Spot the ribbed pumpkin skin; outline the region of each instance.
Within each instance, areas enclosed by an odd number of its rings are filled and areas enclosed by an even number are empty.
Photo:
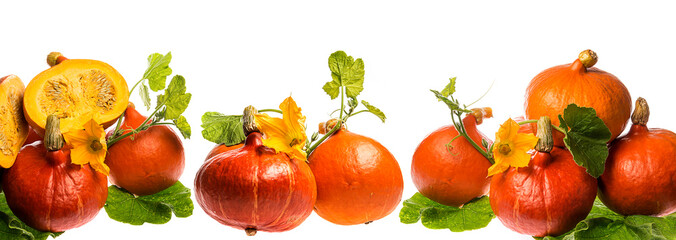
[[[668,130],[655,128],[650,129],[646,126],[634,124],[628,134],[615,140],[611,144],[609,157],[606,162],[604,174],[599,178],[599,197],[608,208],[623,215],[642,215],[663,216],[668,215],[676,211],[676,134]]]
[[[594,67],[586,69],[582,64],[579,59],[571,64],[557,66],[544,70],[532,79],[526,91],[525,113],[527,119],[538,119],[543,116],[549,116],[553,125],[560,125],[558,117],[569,104],[574,103],[582,107],[592,107],[610,130],[612,135],[609,142],[618,137],[625,128],[631,114],[631,97],[625,85],[614,75]],[[563,134],[554,130],[554,140],[555,146],[564,147]],[[535,123],[531,127],[535,130]]]
[[[107,178],[104,174],[97,172],[87,164],[81,166],[70,163],[70,151],[66,149],[52,152],[47,151],[41,141],[25,146],[19,154],[15,163],[2,177],[2,185],[10,208],[15,215],[28,225],[41,231],[60,232],[79,227],[93,220],[105,203],[108,193]]]
[[[487,194],[489,189],[490,179],[487,175],[487,170],[492,164],[463,137],[456,138],[452,143],[452,147],[446,147],[458,134],[454,126],[450,125],[434,131],[421,142],[414,153],[411,168],[411,175],[414,183],[419,192],[426,197],[436,202],[446,205],[459,207],[477,197]],[[476,129],[476,119],[472,114],[462,119],[466,130],[475,143],[481,144],[482,139],[492,144],[490,139]]]
[[[493,176],[490,188],[490,201],[492,209],[503,225],[516,232],[538,237],[550,236],[558,236],[574,228],[578,222],[584,219],[591,210],[597,193],[596,179],[587,174],[584,169],[574,162],[570,153],[565,149],[554,147],[551,153],[531,152],[532,157],[528,167],[518,169],[511,167],[505,172]]]
[[[298,226],[311,214],[316,198],[316,187],[314,177],[309,167],[303,160],[291,159],[284,153],[277,153],[272,149],[262,145],[261,133],[250,133],[243,147],[219,154],[207,160],[198,172],[195,181],[195,193],[197,202],[208,215],[222,224],[239,229],[254,229],[258,231],[277,232],[290,230]]]
[[[180,139],[172,129],[166,126],[157,125],[123,139],[112,145],[108,150],[105,162],[110,168],[109,178],[111,183],[123,188],[134,194],[142,196],[155,194],[175,184],[183,173],[185,166],[184,148]],[[133,106],[129,106],[125,113],[125,118],[122,124],[122,129],[134,129],[141,125],[146,118],[137,112]],[[111,130],[108,135],[112,134]]]
[[[350,132],[345,129],[340,129],[318,146],[308,158],[310,167],[315,175],[318,194],[315,210],[320,217],[335,224],[346,225],[363,224],[380,219],[390,214],[398,205],[401,200],[403,189],[403,177],[398,163],[392,154],[383,146],[373,139]]]

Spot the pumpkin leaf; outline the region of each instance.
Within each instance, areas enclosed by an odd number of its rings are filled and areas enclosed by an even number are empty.
[[[430,229],[448,229],[454,232],[459,232],[478,229],[486,227],[495,216],[491,209],[488,196],[484,196],[470,201],[460,208],[439,204],[425,197],[421,193],[416,193],[413,197],[403,202],[403,207],[399,213],[401,223],[410,224],[421,221],[424,226]]]
[[[158,107],[164,105],[166,106],[166,110],[164,118],[171,120],[177,119],[186,109],[191,99],[191,93],[186,93],[185,78],[180,75],[175,75],[172,79],[169,85],[165,91],[163,95],[158,95]]]
[[[599,240],[611,240],[630,239],[647,240],[660,239],[664,240],[671,239],[676,239],[676,217],[672,216],[661,217],[655,217],[639,215],[623,216],[613,212],[609,209],[597,198],[591,212],[586,219],[580,222],[574,229],[567,233],[556,237],[548,236],[544,238],[535,238],[546,240],[586,240],[590,239]]]
[[[592,108],[580,107],[574,104],[570,104],[565,109],[562,117],[561,126],[566,132],[565,136],[563,140],[566,146],[570,151],[573,156],[575,162],[586,169],[587,173],[596,178],[602,174],[605,168],[605,162],[609,152],[607,144],[611,136],[610,130],[606,126],[603,121],[596,115],[596,111]]]
[[[139,94],[145,107],[146,107],[146,110],[150,110],[151,104],[148,87],[145,83],[142,82],[139,90]]]
[[[441,91],[441,95],[445,97],[448,97],[454,93],[455,93],[456,76],[452,78],[450,78],[450,83],[446,85],[446,87]]]
[[[230,146],[238,144],[245,140],[246,136],[243,130],[242,115],[226,115],[216,112],[206,112],[202,117],[202,135],[204,139],[219,144],[224,144]]]
[[[113,185],[109,187],[109,193],[108,198],[104,207],[106,212],[110,218],[117,221],[134,225],[143,225],[144,223],[159,224],[167,223],[172,217],[172,212],[176,217],[183,218],[191,216],[194,208],[192,200],[190,199],[191,191],[178,181],[176,184],[158,193],[151,195],[137,197],[123,189]]]
[[[150,87],[152,91],[156,92],[165,88],[166,84],[166,78],[172,73],[172,69],[168,66],[172,59],[171,52],[169,52],[165,55],[157,53],[151,54],[148,58],[148,67],[143,75],[143,79],[148,79]]]
[[[367,109],[367,111],[373,114],[379,118],[384,123],[386,119],[386,117],[384,113],[379,109],[373,106],[367,102],[363,100],[361,102]]]
[[[191,128],[186,118],[182,115],[177,118],[178,119],[173,120],[174,125],[175,125],[182,135],[184,139],[189,139],[191,136]]]
[[[364,67],[364,63],[361,58],[354,60],[353,56],[349,56],[343,51],[338,51],[330,55],[328,63],[331,71],[332,81],[328,82],[323,86],[323,90],[333,99],[337,98],[340,93],[340,87],[345,87],[345,93],[347,97],[351,97],[353,98],[359,95],[363,91],[364,73],[365,75]]]
[[[0,239],[5,240],[44,240],[51,236],[52,238],[56,238],[64,232],[57,233],[45,232],[39,231],[25,224],[12,213],[6,201],[5,194],[0,192]]]

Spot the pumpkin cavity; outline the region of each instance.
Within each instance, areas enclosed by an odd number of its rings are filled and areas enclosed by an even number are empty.
[[[95,69],[90,69],[82,72],[72,73],[66,72],[60,75],[55,76],[44,83],[43,90],[38,96],[41,111],[46,115],[52,114],[56,114],[61,118],[70,118],[88,113],[95,112],[105,113],[113,109],[117,98],[114,84],[110,78],[105,72]]]

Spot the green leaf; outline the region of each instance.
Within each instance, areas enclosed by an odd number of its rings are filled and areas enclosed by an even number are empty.
[[[596,178],[602,174],[605,168],[605,162],[609,152],[606,144],[611,137],[611,133],[602,120],[596,115],[596,111],[592,108],[580,107],[574,104],[570,104],[564,111],[561,123],[563,129],[568,131],[563,139],[565,144],[572,154],[576,163],[586,169],[587,173]]]
[[[349,56],[343,51],[338,51],[330,55],[328,63],[329,63],[329,67],[332,73],[332,81],[326,83],[323,87],[324,91],[334,100],[340,93],[340,87],[345,87],[345,94],[349,97],[356,97],[363,91],[364,73],[365,75],[363,59],[355,59],[353,57]]]
[[[460,208],[439,204],[425,197],[417,192],[413,197],[403,202],[403,207],[399,215],[401,223],[410,224],[421,221],[424,226],[431,229],[448,229],[454,232],[458,232],[478,229],[486,227],[495,216],[491,209],[488,196],[475,199],[466,204]]]
[[[167,76],[171,75],[172,69],[168,66],[172,59],[171,52],[169,52],[165,55],[157,53],[151,54],[148,58],[148,67],[143,75],[143,79],[148,79],[149,81],[150,89],[155,92],[156,92],[165,88]]]
[[[186,92],[185,82],[185,78],[180,75],[175,75],[172,79],[164,94],[158,96],[158,106],[161,106],[163,102],[166,107],[166,112],[164,118],[170,120],[177,119],[186,109],[191,99],[191,94]]]
[[[177,119],[173,120],[174,124],[181,133],[184,139],[189,139],[191,135],[191,128],[185,117],[181,115]]]
[[[57,233],[45,232],[39,231],[25,224],[12,213],[7,203],[4,193],[0,193],[0,239],[5,240],[44,240],[51,236],[52,238],[56,238],[64,232]]]
[[[113,185],[109,187],[109,195],[104,208],[110,218],[117,221],[134,225],[141,225],[145,223],[160,224],[168,223],[172,216],[172,212],[176,217],[183,218],[191,216],[194,208],[192,200],[190,199],[191,191],[178,181],[176,184],[158,193],[151,195],[137,197],[123,189]]]
[[[238,144],[245,140],[246,137],[243,130],[242,116],[234,115],[226,115],[216,112],[206,112],[202,117],[202,135],[204,139],[219,144],[224,144],[229,146]]]
[[[151,104],[148,87],[145,83],[142,83],[140,88],[139,90],[139,94],[141,98],[143,103],[147,110],[150,110]]]
[[[587,218],[579,223],[573,230],[561,236],[555,237],[549,236],[541,239],[546,240],[586,240],[590,239],[599,240],[610,240],[637,239],[642,240],[665,239],[676,239],[676,218],[669,216],[660,218],[640,215],[624,216],[615,213],[610,210],[597,198],[591,211]]]
[[[450,81],[450,83],[441,91],[441,95],[445,97],[447,97],[455,93],[455,91],[456,77],[454,77],[449,79]]]
[[[378,117],[384,123],[386,119],[386,117],[384,113],[379,109],[373,106],[367,102],[363,100],[360,102],[366,107],[368,111]]]

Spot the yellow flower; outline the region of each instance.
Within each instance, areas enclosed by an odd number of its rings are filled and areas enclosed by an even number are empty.
[[[496,139],[492,151],[495,162],[488,170],[488,176],[503,172],[510,167],[527,167],[530,160],[530,155],[527,153],[538,143],[538,138],[532,134],[517,133],[520,127],[518,123],[511,119],[509,119],[503,123],[496,134]]]
[[[104,162],[107,150],[106,137],[105,139],[106,134],[102,126],[92,118],[83,125],[82,127],[69,130],[63,134],[66,143],[72,147],[71,152],[71,163],[81,165],[88,164],[97,171],[107,175],[109,174],[109,168]]]
[[[270,117],[266,114],[255,114],[255,121],[257,128],[266,136],[263,140],[264,145],[274,149],[277,152],[283,152],[289,155],[289,157],[302,160],[306,160],[306,153],[303,149],[307,139],[305,131],[305,116],[301,115],[301,110],[296,104],[292,97],[287,97],[279,106],[283,114],[283,119]]]

